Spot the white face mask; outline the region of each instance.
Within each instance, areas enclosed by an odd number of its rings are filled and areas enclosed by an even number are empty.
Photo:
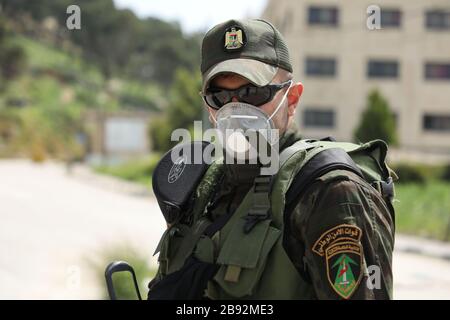
[[[269,116],[260,108],[247,103],[239,102],[231,102],[226,104],[217,111],[216,116],[212,116],[218,130],[225,139],[226,146],[237,153],[246,152],[252,148],[252,144],[248,142],[247,135],[256,132],[265,139],[270,146],[274,146],[279,140],[279,130],[275,125],[272,119],[285,103],[287,95],[292,84],[290,84],[282,99],[273,113]]]

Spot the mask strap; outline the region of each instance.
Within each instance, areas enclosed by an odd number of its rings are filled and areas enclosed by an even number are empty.
[[[276,114],[283,104],[286,97],[287,97],[287,93],[288,94],[293,82],[291,81],[293,80],[290,80],[290,84],[288,88],[281,101],[275,110],[268,119],[269,122],[273,117]]]
[[[217,125],[217,123],[218,123],[216,118],[214,117],[213,113],[210,113],[210,116],[215,124]]]

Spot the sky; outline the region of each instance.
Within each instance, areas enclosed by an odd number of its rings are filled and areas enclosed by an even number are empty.
[[[114,0],[116,7],[131,9],[137,16],[142,18],[149,17],[156,17],[168,21],[178,21],[185,33],[190,33],[198,31],[206,31],[216,24],[232,18],[259,17],[263,10],[268,0],[236,0],[232,1],[214,0],[118,0]]]

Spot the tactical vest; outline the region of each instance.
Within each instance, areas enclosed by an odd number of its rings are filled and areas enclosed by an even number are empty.
[[[209,221],[208,210],[216,188],[223,174],[223,165],[221,159],[210,165],[193,195],[187,220],[173,225],[165,231],[155,252],[159,254],[159,267],[157,275],[150,285],[149,299],[184,299],[188,298],[233,299],[306,299],[315,297],[311,285],[308,281],[307,271],[295,267],[289,258],[284,245],[284,237],[289,230],[289,216],[297,205],[301,196],[312,181],[333,170],[341,169],[356,173],[380,192],[392,210],[391,201],[394,196],[392,177],[397,178],[385,163],[387,146],[382,140],[376,140],[363,144],[343,143],[330,141],[300,140],[284,150],[280,155],[280,168],[275,176],[256,176],[253,186],[247,194],[238,208],[231,216],[220,217],[223,221]],[[197,290],[196,294],[192,295],[193,290]],[[163,287],[162,293],[157,293]]]

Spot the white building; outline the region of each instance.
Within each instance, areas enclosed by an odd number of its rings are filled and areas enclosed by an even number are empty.
[[[359,124],[361,113],[366,105],[367,94],[376,87],[388,101],[396,117],[399,139],[403,150],[450,154],[450,0],[380,0],[374,1],[354,0],[270,0],[262,17],[273,23],[284,35],[289,46],[295,79],[304,83],[305,89],[299,108],[297,121],[305,137],[323,137],[331,135],[340,140],[352,140],[354,128]],[[368,7],[375,4],[381,8],[381,29],[370,30],[367,26]]]

